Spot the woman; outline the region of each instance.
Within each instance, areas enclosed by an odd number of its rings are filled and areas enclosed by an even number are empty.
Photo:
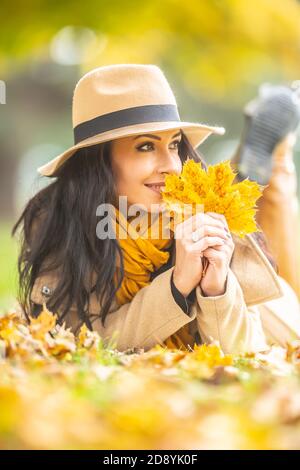
[[[248,236],[243,240],[230,235],[225,218],[215,213],[198,214],[177,225],[174,237],[145,240],[135,236],[137,232],[130,216],[125,217],[119,206],[119,196],[127,196],[129,205],[141,205],[144,216],[151,215],[154,207],[160,224],[163,220],[163,206],[158,186],[163,183],[166,175],[181,172],[182,164],[187,157],[202,161],[195,149],[210,133],[223,133],[224,129],[180,120],[174,95],[162,71],[155,65],[122,64],[102,67],[91,71],[79,80],[73,96],[73,121],[75,145],[39,169],[40,173],[57,179],[29,201],[13,230],[23,226],[23,240],[19,261],[20,283],[20,301],[26,315],[38,315],[43,302],[76,332],[84,321],[90,329],[96,329],[105,340],[115,339],[118,350],[136,347],[146,350],[159,343],[171,347],[193,348],[193,344],[217,340],[225,353],[253,352],[266,350],[274,339],[282,344],[300,334],[298,312],[290,303],[292,290],[280,282],[271,259],[257,235]],[[115,208],[117,227],[125,232],[125,239],[99,236],[99,207],[107,203]],[[207,258],[209,264],[204,276],[201,257]],[[283,302],[279,326],[277,311],[281,298]],[[147,231],[154,225],[152,219],[147,225]]]

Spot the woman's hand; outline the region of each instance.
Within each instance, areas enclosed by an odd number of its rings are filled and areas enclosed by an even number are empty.
[[[231,259],[234,251],[234,243],[229,232],[229,231],[225,216],[212,212],[206,212],[213,218],[221,222],[228,230],[229,237],[228,237],[223,245],[218,245],[212,246],[203,251],[203,254],[207,259],[209,263],[208,267],[204,276],[200,282],[200,286],[204,296],[218,296],[224,294],[226,290],[226,282]]]
[[[225,244],[227,239],[225,226],[223,220],[212,216],[207,213],[198,213],[176,226],[174,237],[176,241],[176,259],[173,276],[174,283],[178,290],[186,297],[200,282],[203,270],[202,259],[203,254],[211,247],[220,247]],[[195,242],[192,239],[192,233],[197,229],[199,241]],[[220,284],[216,285],[207,287],[216,287]],[[212,275],[210,271],[209,277]]]

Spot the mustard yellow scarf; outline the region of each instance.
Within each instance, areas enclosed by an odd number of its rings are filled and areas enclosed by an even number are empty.
[[[116,217],[116,236],[122,249],[124,264],[124,277],[121,285],[116,294],[117,301],[119,305],[130,302],[137,292],[143,287],[151,283],[151,274],[158,269],[169,260],[170,253],[166,250],[173,244],[174,234],[170,229],[169,238],[163,237],[163,222],[164,220],[162,212],[155,214],[154,221],[151,218],[151,213],[146,213],[142,221],[145,225],[141,226],[147,229],[142,233],[137,231],[132,222],[133,218],[126,218],[116,207],[115,211]],[[193,337],[189,332],[187,324],[164,341],[163,344],[169,348],[177,348],[185,350],[189,350],[188,343],[192,348],[195,341]],[[152,237],[155,233],[155,238]]]

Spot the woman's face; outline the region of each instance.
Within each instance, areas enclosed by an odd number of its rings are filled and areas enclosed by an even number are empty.
[[[116,183],[117,196],[127,196],[128,207],[132,204],[143,204],[148,212],[153,212],[157,211],[157,205],[163,202],[160,189],[152,186],[155,183],[161,186],[164,182],[165,176],[169,174],[180,174],[182,169],[182,163],[179,156],[178,149],[181,138],[181,130],[158,131],[113,140],[111,144],[111,152],[112,166]],[[156,203],[156,208],[150,206]]]

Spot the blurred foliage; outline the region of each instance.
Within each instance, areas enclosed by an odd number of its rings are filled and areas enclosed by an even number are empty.
[[[19,316],[17,311],[8,313],[0,319],[0,449],[226,449],[300,449],[300,343],[296,341],[285,348],[273,347],[263,353],[234,356],[224,355],[217,344],[196,346],[190,352],[164,348],[159,345],[146,352],[136,348],[120,352],[115,347],[114,339],[107,342],[83,326],[77,338],[63,326],[56,325],[56,318],[45,307],[40,316],[28,323]]]
[[[212,93],[210,100],[227,99],[237,102],[251,89],[263,80],[270,79],[287,81],[299,78],[300,18],[300,6],[297,0],[204,0],[190,0],[186,3],[179,0],[154,0],[142,2],[135,0],[88,0],[83,3],[70,1],[34,0],[9,2],[5,0],[1,2],[0,57],[0,68],[2,75],[9,74],[12,59],[25,60],[29,57],[41,58],[49,55],[49,45],[56,34],[66,26],[89,28],[97,34],[86,49],[81,65],[82,73],[96,66],[121,62],[157,63],[181,78],[185,87],[194,95],[203,96],[208,92]]]
[[[16,293],[17,279],[17,241],[11,238],[10,233],[12,225],[9,221],[1,221],[0,234],[0,308],[7,308],[13,304]]]

